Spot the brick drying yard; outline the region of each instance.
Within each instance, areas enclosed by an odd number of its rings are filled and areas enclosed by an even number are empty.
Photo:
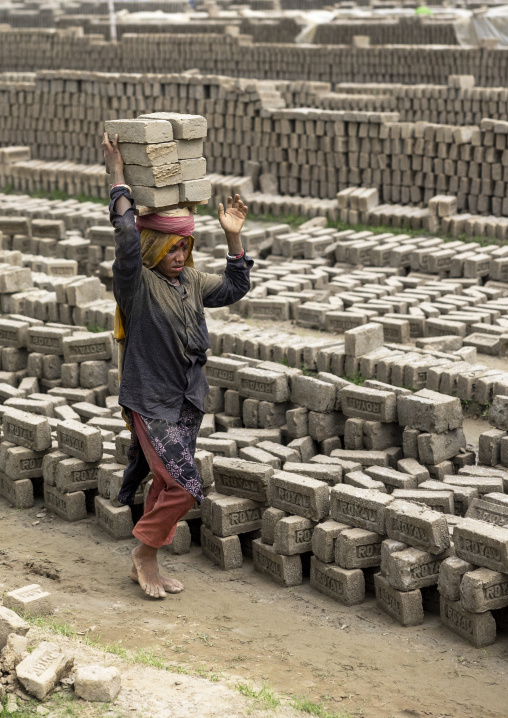
[[[0,715],[143,717],[236,716],[408,718],[500,718],[506,715],[508,616],[508,141],[507,49],[492,37],[466,45],[482,13],[460,21],[452,7],[416,17],[406,3],[388,16],[378,1],[369,8],[322,8],[318,0],[253,0],[240,7],[223,0],[198,2],[193,10],[180,0],[116,2],[117,41],[112,41],[104,2],[0,4],[0,605]],[[158,553],[167,576],[184,582],[185,592],[150,600],[130,578],[133,527],[141,515],[153,477],[145,477],[131,507],[118,502],[131,437],[119,407],[118,347],[113,338],[116,305],[112,292],[115,243],[107,206],[111,176],[105,173],[101,145],[103,131],[118,136],[129,188],[143,218],[153,211],[195,212],[194,265],[200,271],[222,275],[228,246],[216,216],[217,203],[238,192],[250,210],[241,241],[253,262],[250,293],[230,306],[205,310],[210,346],[204,371],[210,387],[195,457],[206,497],[179,521],[173,543]]]

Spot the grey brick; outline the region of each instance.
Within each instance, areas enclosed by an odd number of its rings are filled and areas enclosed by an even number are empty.
[[[51,447],[51,437],[50,426],[47,418],[42,416],[37,416],[17,409],[9,408],[4,411],[3,418],[3,431],[5,440],[20,446],[37,451],[43,451]]]
[[[237,371],[239,393],[243,396],[261,400],[271,401],[276,403],[288,401],[290,396],[288,378],[285,374],[261,370],[254,368],[244,368]]]
[[[225,495],[233,495],[266,504],[268,480],[273,473],[273,468],[259,463],[232,458],[215,457],[213,461],[213,474],[217,491]]]
[[[324,563],[332,563],[335,559],[335,546],[337,538],[342,532],[351,528],[348,524],[340,523],[333,520],[328,520],[317,525],[313,531],[311,544],[313,552],[320,561]]]
[[[495,642],[496,638],[496,623],[491,613],[487,612],[479,614],[471,613],[465,610],[462,606],[460,602],[451,602],[441,595],[441,620],[444,625],[452,631],[471,643],[477,648],[488,646]]]
[[[440,433],[462,427],[463,420],[460,399],[424,389],[408,396],[399,396],[397,400],[398,416],[400,425],[431,433]]]
[[[33,485],[31,479],[21,479],[15,480],[8,477],[4,472],[0,470],[0,495],[9,501],[15,508],[20,509],[31,508],[34,504],[34,498]]]
[[[209,357],[205,366],[204,371],[208,381],[211,386],[218,386],[229,389],[237,389],[239,380],[238,377],[238,370],[243,368],[248,367],[248,363],[234,360],[222,357]]]
[[[253,550],[253,561],[255,570],[268,576],[273,580],[281,585],[288,587],[302,584],[302,565],[300,555],[287,556],[283,556],[275,552],[272,546],[263,543],[261,539],[257,539],[252,542]]]
[[[112,537],[118,540],[131,538],[133,526],[132,514],[129,506],[123,506],[115,507],[106,499],[100,496],[95,496],[95,512],[98,525]]]
[[[482,521],[466,518],[460,524],[454,527],[453,538],[457,556],[476,565],[504,573],[508,573],[508,529],[491,525]]]
[[[441,513],[450,514],[454,514],[454,495],[452,491],[427,489],[421,487],[415,490],[394,489],[392,493],[393,498],[424,505],[432,509]]]
[[[74,458],[68,458],[59,462],[56,467],[55,478],[55,483],[58,490],[63,493],[93,489],[97,488],[98,480],[99,466],[99,462],[85,462],[80,459]]]
[[[437,555],[414,548],[407,548],[403,550],[391,553],[383,565],[385,575],[392,587],[401,591],[413,590],[437,584],[441,564],[450,554],[449,550]]]
[[[332,384],[320,381],[311,377],[301,375],[293,377],[291,395],[291,401],[295,404],[305,407],[311,411],[320,412],[326,412],[331,411],[335,408],[336,398],[336,392],[335,388]]]
[[[52,486],[44,484],[44,501],[46,506],[49,511],[54,513],[66,520],[72,522],[87,518],[85,495],[82,491],[78,491],[70,493],[62,493]]]
[[[462,428],[437,434],[435,433],[423,433],[418,436],[418,453],[421,462],[425,464],[438,464],[455,456],[466,445],[466,440]]]
[[[440,554],[450,546],[450,541],[446,519],[443,515],[438,512],[410,502],[401,500],[393,500],[386,510],[386,532],[389,537],[433,554]]]
[[[312,535],[315,523],[309,519],[298,516],[289,516],[280,519],[275,525],[273,546],[275,551],[282,555],[292,555],[299,554],[311,551],[311,545]]]
[[[361,569],[380,565],[381,561],[381,543],[384,537],[377,533],[358,528],[350,528],[338,534],[335,545],[335,563],[345,569]]]
[[[414,626],[422,624],[424,619],[424,615],[422,603],[422,598],[420,590],[404,591],[399,591],[391,587],[386,578],[377,573],[374,577],[376,598],[378,607],[404,626]]]
[[[464,574],[474,568],[471,563],[467,562],[456,556],[450,556],[441,562],[438,580],[438,588],[442,596],[452,602],[460,600],[460,585]]]
[[[483,613],[487,611],[500,609],[508,606],[508,575],[485,568],[480,568],[473,571],[469,571],[464,574],[460,586],[460,599],[462,607],[467,611],[474,613]]]
[[[241,567],[243,559],[239,536],[233,536],[223,537],[215,536],[210,529],[201,524],[201,545],[204,555],[211,561],[223,570],[230,570]]]
[[[231,496],[227,496],[222,498],[213,500],[211,508],[211,528],[214,534],[223,537],[257,530],[261,528],[261,521],[264,509],[263,505],[257,502],[248,499]]]
[[[95,462],[100,460],[102,456],[102,438],[100,430],[71,420],[67,420],[59,424],[57,428],[58,448],[70,455],[87,462]]]
[[[385,494],[345,485],[333,486],[330,493],[331,503],[331,516],[335,521],[381,534],[385,534],[385,515],[387,508],[392,501],[391,497]]]
[[[395,393],[390,392],[386,392],[354,386],[341,389],[341,398],[342,412],[349,417],[354,417],[385,422],[392,422],[397,420],[397,401]]]
[[[363,603],[365,596],[365,581],[363,573],[360,569],[349,570],[327,563],[322,562],[315,556],[311,556],[311,574],[310,581],[311,587],[345,605],[349,606]]]
[[[326,483],[331,486],[342,482],[342,469],[339,465],[312,463],[304,463],[286,462],[283,467],[283,470],[290,473],[303,475]]]
[[[297,475],[282,471],[275,471],[269,480],[269,489],[268,493],[270,504],[274,507],[316,521],[320,520],[328,515],[330,506],[329,489],[325,483],[311,478]]]
[[[110,360],[112,356],[113,348],[112,332],[107,331],[96,333],[79,333],[72,336],[65,337],[62,341],[62,351],[65,363],[78,363],[88,361]]]
[[[508,505],[506,506],[477,498],[474,498],[470,504],[466,514],[467,518],[477,519],[500,527],[508,528]]]
[[[289,515],[282,510],[271,507],[268,507],[263,514],[261,530],[261,538],[263,543],[273,545],[274,541],[275,531],[276,524],[283,518]]]
[[[15,480],[22,479],[38,478],[43,475],[42,465],[45,452],[36,452],[25,447],[13,446],[8,442],[3,442],[0,446],[0,465],[2,465],[8,477]],[[8,447],[3,451],[4,446]]]

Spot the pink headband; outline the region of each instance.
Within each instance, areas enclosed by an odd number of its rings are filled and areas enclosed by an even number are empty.
[[[140,231],[143,229],[150,229],[158,231],[162,233],[178,235],[184,237],[190,236],[193,232],[195,227],[194,219],[193,215],[185,217],[165,217],[155,214],[148,215],[136,218],[136,228]]]

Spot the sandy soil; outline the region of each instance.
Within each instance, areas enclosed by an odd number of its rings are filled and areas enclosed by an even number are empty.
[[[293,589],[282,589],[255,572],[248,558],[241,569],[224,573],[209,564],[196,546],[189,555],[174,557],[164,552],[162,561],[167,571],[185,582],[186,591],[161,601],[150,600],[128,579],[132,541],[113,542],[97,528],[94,517],[71,525],[55,517],[35,518],[41,506],[20,512],[0,499],[0,588],[2,592],[36,581],[52,593],[57,619],[105,643],[117,642],[129,650],[147,649],[175,666],[223,674],[221,682],[252,681],[259,686],[265,681],[283,696],[299,695],[326,704],[329,710],[373,718],[421,716],[454,716],[462,718],[504,718],[506,714],[508,635],[499,635],[496,645],[478,651],[442,627],[438,617],[428,613],[424,625],[414,628],[402,628],[378,609],[372,596],[361,606],[347,608],[310,589],[308,582]],[[231,703],[231,711],[217,713],[228,716],[241,715]],[[165,673],[167,689],[174,683],[173,675]],[[198,716],[215,715],[196,708],[191,712]]]

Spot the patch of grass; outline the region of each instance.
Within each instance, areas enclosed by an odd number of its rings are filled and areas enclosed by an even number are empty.
[[[87,631],[79,632],[67,623],[58,621],[54,618],[45,618],[41,616],[33,617],[27,616],[26,620],[33,626],[78,642],[116,656],[129,663],[143,665],[172,673],[185,674],[208,679],[213,682],[217,682],[222,678],[221,673],[217,673],[203,665],[197,669],[188,668],[178,664],[167,663],[162,657],[151,650],[139,649],[135,652],[130,651],[118,643],[104,643],[99,636],[92,638]],[[177,653],[187,650],[183,649]]]
[[[353,375],[345,375],[344,377],[346,380],[351,382],[356,385],[361,386],[362,386],[365,381],[366,381],[366,377],[363,377],[363,376],[360,371],[356,371]]]
[[[222,672],[217,673],[212,670],[214,669],[207,669],[204,665],[195,671],[195,675],[206,679],[212,682],[218,682],[222,677]]]
[[[109,198],[101,198],[93,196],[86,195],[81,193],[71,198],[76,200],[82,203],[87,202],[91,202],[108,206],[110,201]]]
[[[304,376],[308,376],[312,377],[317,378],[318,372],[312,370],[304,364],[302,367],[302,372]]]
[[[492,402],[488,402],[482,405],[481,404],[482,411],[481,415],[483,419],[484,418],[487,419],[488,417],[489,412],[492,405]]]
[[[461,399],[461,404],[464,415],[470,417],[474,417],[479,418],[488,419],[488,415],[492,404],[489,402],[482,404],[470,399]]]
[[[60,622],[56,619],[52,617],[46,618],[42,616],[26,616],[25,620],[33,626],[44,629],[54,634],[60,635],[69,638],[80,639],[75,628],[64,622]]]
[[[274,690],[265,684],[258,690],[251,682],[237,682],[235,688],[243,695],[259,703],[261,707],[268,709],[273,710],[280,706],[281,702]]]
[[[166,670],[166,665],[160,656],[156,655],[152,649],[152,651],[148,651],[144,649],[140,649],[133,655],[133,662],[138,663],[151,667],[157,668],[162,670]]]
[[[121,713],[111,712],[112,706],[108,703],[96,703],[92,704],[81,701],[75,695],[73,691],[64,690],[56,693],[52,693],[50,697],[44,701],[44,705],[49,711],[48,715],[52,718],[99,718],[104,715],[106,710],[111,718],[120,718]],[[40,715],[36,709],[42,704],[36,700],[31,700],[23,701],[18,699],[18,709],[12,713],[5,713],[5,715],[14,718],[33,718]],[[7,704],[7,698],[0,702],[0,712],[3,716],[2,708]]]
[[[316,703],[305,697],[293,696],[291,703],[292,707],[306,714],[320,718],[352,718],[352,714],[348,710],[330,713],[322,703]]]
[[[108,331],[103,327],[102,327],[95,322],[85,325],[87,330],[90,332],[97,333]]]

